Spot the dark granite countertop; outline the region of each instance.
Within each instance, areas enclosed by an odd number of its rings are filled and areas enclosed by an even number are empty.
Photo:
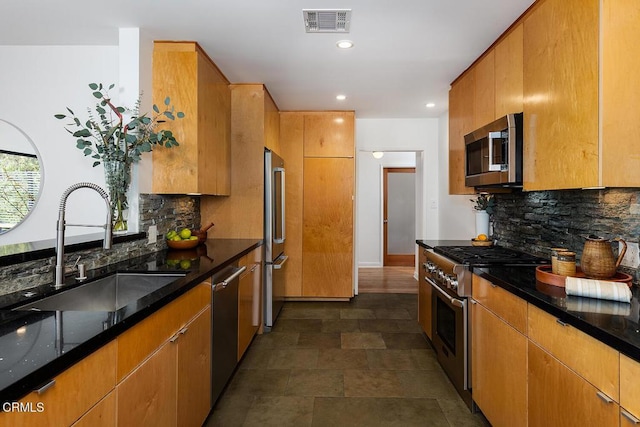
[[[14,307],[56,292],[50,284],[35,289],[37,296],[25,297],[23,291],[0,297],[0,378],[0,402],[18,400],[86,356],[107,343],[132,326],[194,287],[228,265],[263,244],[261,239],[211,239],[192,251],[163,251],[125,261],[87,272],[88,278],[84,283],[118,272],[182,272],[186,275],[115,312],[96,312],[72,311],[50,312],[10,311]],[[63,334],[56,335],[56,325],[62,320]]]
[[[536,280],[535,267],[493,267],[489,268],[473,268],[473,273],[490,281],[552,315],[564,322],[571,325],[628,356],[640,362],[640,288],[633,286],[632,291],[633,298],[630,304],[612,301],[566,295],[564,288],[546,284]],[[416,240],[417,245],[426,248],[432,248],[436,246],[463,245],[470,244],[470,241]]]

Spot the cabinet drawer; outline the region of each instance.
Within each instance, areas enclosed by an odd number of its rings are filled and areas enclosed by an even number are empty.
[[[569,325],[562,324],[554,317],[530,304],[528,312],[528,334],[530,339],[539,345],[614,400],[619,402],[619,353],[610,347]]]
[[[620,405],[634,416],[640,419],[640,384],[638,380],[640,377],[640,363],[622,354],[620,356]]]
[[[527,334],[527,302],[490,282],[476,275],[472,275],[472,293],[474,300],[484,306],[524,335]]]
[[[118,383],[154,351],[158,348],[207,305],[211,303],[211,286],[206,282],[197,286],[145,319],[118,337],[118,354],[117,377]]]
[[[33,412],[14,412],[0,413],[0,425],[9,425],[14,427],[25,426],[69,426],[80,417],[114,388],[116,383],[115,379],[116,369],[115,365],[116,347],[116,340],[108,344],[77,363],[54,378],[55,382],[52,386],[40,393],[34,391],[19,401],[22,403],[31,404]],[[37,412],[39,407],[43,411]]]
[[[76,422],[71,427],[111,427],[116,425],[116,395],[115,391],[112,391],[104,398]]]

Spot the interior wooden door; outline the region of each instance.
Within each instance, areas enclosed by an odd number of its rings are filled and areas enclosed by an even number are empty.
[[[383,262],[383,266],[415,266],[415,168],[383,168],[383,175]]]

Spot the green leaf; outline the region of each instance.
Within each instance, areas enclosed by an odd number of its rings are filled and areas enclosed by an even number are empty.
[[[101,92],[97,91],[94,91],[96,92],[93,92],[93,96],[99,99],[100,99],[104,96],[103,95]]]
[[[92,166],[95,167],[99,165],[100,163],[101,162],[97,161],[95,162],[94,162]]]
[[[100,106],[96,106],[96,111],[101,115],[106,114],[106,110]]]
[[[90,83],[89,86],[89,88],[95,91],[98,89],[98,85],[95,83]]]
[[[177,115],[178,118],[184,118],[185,116],[186,115],[182,112],[178,112]]]
[[[170,103],[170,97],[166,97],[164,101],[164,103],[167,107]]]
[[[67,107],[66,108],[69,112],[71,115],[75,115],[71,109]]]
[[[74,121],[77,126],[80,127],[81,125],[80,121],[79,119],[74,117]]]
[[[143,152],[148,152],[152,151],[152,147],[150,143],[148,142],[144,142],[144,143],[140,145],[140,151]]]
[[[91,155],[92,154],[92,150],[89,148],[85,148],[84,151],[84,155],[87,156]]]
[[[115,86],[116,85],[112,83],[109,87],[109,90],[113,89]]]
[[[163,113],[165,114],[164,115],[168,118],[172,120],[175,120],[175,118],[171,112],[167,111]]]
[[[95,154],[91,157],[95,159],[100,159],[100,156],[98,154]]]
[[[121,107],[117,107],[116,110],[121,113],[124,113],[126,111],[125,108]]]
[[[157,113],[161,112],[160,111],[157,105],[154,104],[153,106],[153,110]]]
[[[78,140],[76,144],[76,147],[79,149],[84,149],[85,145],[83,140]]]
[[[85,129],[81,129],[73,133],[73,136],[76,137],[89,137],[91,136],[91,132],[89,130]]]
[[[66,118],[66,115],[62,114],[56,114],[54,117],[58,119],[62,119]]]

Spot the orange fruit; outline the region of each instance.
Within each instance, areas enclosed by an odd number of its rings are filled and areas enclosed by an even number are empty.
[[[481,241],[486,241],[488,240],[488,236],[485,234],[479,234],[476,239],[476,240]]]

